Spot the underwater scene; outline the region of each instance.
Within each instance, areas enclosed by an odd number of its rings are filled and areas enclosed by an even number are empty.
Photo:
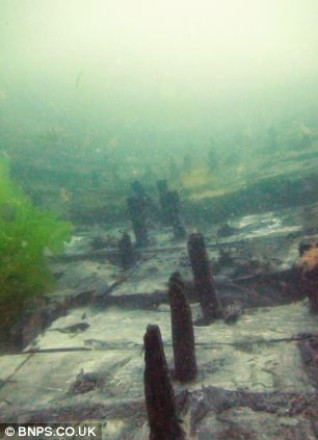
[[[96,427],[100,440],[318,440],[318,279],[318,2],[314,0],[73,0],[0,0],[0,438],[97,438],[81,427]],[[65,425],[71,429],[57,435],[43,429]]]

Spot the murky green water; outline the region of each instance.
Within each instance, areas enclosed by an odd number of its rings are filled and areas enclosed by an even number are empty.
[[[148,322],[161,324],[167,349],[169,369],[173,369],[169,311],[166,295],[170,274],[179,269],[186,282],[186,291],[197,320],[201,311],[193,280],[187,248],[187,235],[198,231],[203,233],[218,291],[226,308],[233,303],[240,311],[239,321],[231,326],[221,320],[211,326],[195,326],[199,377],[191,390],[204,390],[204,386],[255,391],[313,391],[313,382],[305,374],[296,343],[280,342],[282,348],[253,341],[290,337],[299,332],[315,332],[315,318],[309,314],[303,279],[318,266],[315,245],[297,267],[299,241],[306,239],[310,244],[317,241],[318,92],[317,27],[318,3],[313,1],[196,0],[0,0],[0,336],[1,366],[0,408],[8,419],[27,411],[26,395],[33,397],[32,409],[60,407],[63,398],[76,406],[68,392],[80,371],[96,370],[103,378],[89,395],[94,403],[106,399],[110,406],[127,400],[143,398],[143,353],[136,352],[142,347],[144,331]],[[56,332],[59,323],[85,324],[82,332],[66,335]],[[114,439],[126,433],[122,419],[111,418]],[[21,354],[25,350],[48,350],[40,362],[38,355]],[[133,240],[129,242],[119,242],[126,232]],[[134,425],[145,437],[148,429]],[[49,385],[44,383],[50,373],[54,376]],[[103,364],[99,359],[98,350],[103,351]],[[178,394],[184,386],[176,384]]]

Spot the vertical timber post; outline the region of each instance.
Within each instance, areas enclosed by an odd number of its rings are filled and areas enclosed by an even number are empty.
[[[161,220],[163,225],[171,225],[173,229],[174,236],[178,239],[182,239],[186,237],[186,230],[182,218],[180,214],[180,199],[178,193],[175,191],[170,191],[169,192],[166,179],[157,181],[157,186],[159,194],[160,205],[161,209]]]
[[[195,287],[198,293],[203,316],[204,323],[208,323],[221,316],[221,312],[219,302],[218,302],[216,289],[205,245],[204,236],[200,233],[192,233],[188,240],[188,252],[191,264],[194,280]]]
[[[169,378],[168,369],[163,347],[159,325],[148,325],[144,338],[145,360],[144,382],[146,406],[150,431],[150,435],[149,440],[185,440],[184,432],[180,427],[176,412],[176,406],[174,392]]]
[[[132,196],[127,199],[128,209],[132,223],[135,236],[136,240],[136,247],[142,247],[148,244],[148,240],[146,221],[144,215],[144,204],[142,200],[136,196]]]
[[[195,356],[195,347],[194,334],[191,309],[184,294],[184,284],[179,273],[175,271],[170,278],[169,283],[169,290],[168,294],[171,310],[171,320],[173,347],[175,367],[175,379],[183,383],[195,380],[197,373],[197,368]]]
[[[186,236],[186,231],[183,220],[182,219],[180,213],[180,199],[178,193],[175,191],[169,191],[167,194],[167,198],[170,216],[173,231],[175,238],[180,239],[184,239]]]
[[[127,269],[133,266],[136,260],[135,252],[133,246],[130,235],[128,233],[124,233],[120,240],[119,239],[118,248],[119,254],[120,264],[123,269]]]

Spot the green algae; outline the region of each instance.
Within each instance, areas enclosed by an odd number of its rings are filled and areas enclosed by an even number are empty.
[[[28,197],[17,184],[10,179],[10,164],[6,158],[0,158],[0,317],[4,326],[11,324],[13,319],[22,311],[25,301],[36,295],[41,295],[49,291],[54,285],[47,263],[46,253],[57,254],[63,250],[63,245],[70,237],[71,223],[60,220],[52,213],[42,211],[34,206]]]

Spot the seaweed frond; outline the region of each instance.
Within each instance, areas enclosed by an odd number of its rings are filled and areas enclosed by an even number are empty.
[[[303,254],[296,263],[296,267],[300,268],[303,274],[304,273],[310,272],[318,268],[318,248],[315,242],[308,250],[303,253]]]

